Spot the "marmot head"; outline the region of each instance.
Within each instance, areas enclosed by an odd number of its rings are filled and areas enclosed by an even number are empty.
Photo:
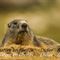
[[[22,41],[27,41],[27,42],[32,39],[32,34],[30,28],[28,24],[25,20],[20,20],[16,19],[16,20],[11,21],[13,22],[8,23],[8,31],[12,33],[10,33],[12,38],[13,37],[17,40],[15,40],[17,44],[22,44]],[[23,42],[23,44],[24,44],[24,43]]]
[[[12,32],[16,32],[17,30],[17,33],[26,33],[30,32],[30,30],[29,26],[26,21],[27,20],[20,20],[16,19],[16,20],[11,21],[13,22],[8,23],[8,29]]]

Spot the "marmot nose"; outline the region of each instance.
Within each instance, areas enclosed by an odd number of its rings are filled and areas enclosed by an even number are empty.
[[[23,28],[27,28],[27,25],[28,24],[24,23],[20,26]]]

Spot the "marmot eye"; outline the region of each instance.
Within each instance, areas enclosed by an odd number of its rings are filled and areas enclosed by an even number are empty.
[[[9,23],[8,25],[9,29],[11,26]]]
[[[12,24],[17,25],[17,22],[15,22]]]

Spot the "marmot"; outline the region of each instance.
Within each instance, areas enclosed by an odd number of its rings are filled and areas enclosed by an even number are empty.
[[[39,37],[34,34],[28,24],[25,20],[23,20],[19,19],[21,20],[17,19],[15,20],[11,21],[13,22],[8,23],[8,28],[3,40],[2,41],[2,45],[0,46],[4,46],[6,44],[7,45],[14,44],[12,43],[19,45],[27,45],[27,46],[31,44],[34,46],[45,48],[55,48],[53,47],[57,46],[58,43],[53,40],[49,38],[41,37],[39,35]]]

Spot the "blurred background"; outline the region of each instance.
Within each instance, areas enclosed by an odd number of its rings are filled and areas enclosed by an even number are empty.
[[[23,19],[27,20],[31,28],[34,32],[35,34],[46,37],[51,38],[59,42],[60,42],[60,0],[0,0],[0,42],[3,38],[5,33],[7,28],[6,29],[7,25],[8,22],[13,20],[14,19]]]

